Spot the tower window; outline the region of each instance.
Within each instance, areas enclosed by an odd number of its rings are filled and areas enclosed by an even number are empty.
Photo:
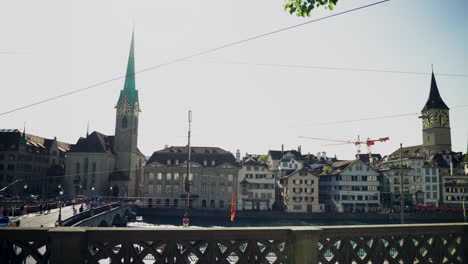
[[[122,128],[127,128],[127,122],[128,124],[127,117],[123,117],[122,120]]]

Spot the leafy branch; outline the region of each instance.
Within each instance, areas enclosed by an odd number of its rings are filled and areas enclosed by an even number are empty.
[[[295,14],[298,16],[303,17],[310,16],[313,9],[323,7],[330,10],[333,10],[338,1],[339,0],[287,0],[287,2],[284,7],[290,14]]]

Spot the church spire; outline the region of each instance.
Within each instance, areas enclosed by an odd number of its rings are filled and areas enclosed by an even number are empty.
[[[430,91],[428,99],[422,111],[426,111],[432,109],[440,109],[447,110],[449,109],[442,99],[439,92],[433,71],[432,70],[432,74]]]
[[[132,36],[130,49],[127,66],[124,88],[121,92],[119,97],[118,104],[126,97],[127,97],[128,101],[133,105],[138,102],[138,91],[136,90],[135,79],[135,70],[134,47],[134,33],[132,30]]]

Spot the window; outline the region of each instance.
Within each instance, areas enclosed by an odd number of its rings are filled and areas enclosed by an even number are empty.
[[[437,177],[432,177],[432,182],[435,183],[437,182]]]
[[[154,173],[149,173],[149,180],[152,181],[154,180]]]
[[[431,187],[430,189],[430,185],[426,185],[426,189],[425,187],[426,191],[430,191]]]
[[[162,180],[162,173],[157,173],[157,180]]]
[[[206,200],[202,200],[202,208],[206,208],[207,204]]]
[[[437,191],[437,185],[432,185],[432,191]]]
[[[437,192],[434,192],[433,195],[433,199],[437,199]]]
[[[224,208],[224,202],[225,201],[221,200],[219,202],[219,208]]]
[[[126,129],[128,124],[127,117],[124,116],[122,119],[121,126],[121,127],[125,129],[125,127]]]
[[[210,200],[210,208],[215,208],[215,201],[214,200]]]
[[[211,166],[215,166],[216,163],[215,160],[212,160],[211,162]]]
[[[10,154],[9,156],[9,160],[15,160],[15,155],[14,154]]]
[[[8,164],[7,166],[7,170],[11,170],[10,171],[14,170],[15,167],[14,164]]]
[[[153,194],[154,190],[154,185],[150,184],[148,186],[148,192],[149,194]]]
[[[254,166],[254,171],[258,171],[260,169],[256,166]]]

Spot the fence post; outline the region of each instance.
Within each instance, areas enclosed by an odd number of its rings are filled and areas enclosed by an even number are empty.
[[[291,227],[291,235],[292,240],[291,244],[292,254],[292,264],[298,263],[309,264],[318,264],[318,257],[319,253],[318,248],[318,243],[319,239],[322,229],[315,227]]]
[[[53,228],[48,231],[49,241],[51,249],[50,263],[61,263],[76,264],[85,263],[86,249],[86,233],[85,229],[74,227],[59,227],[57,228]]]

